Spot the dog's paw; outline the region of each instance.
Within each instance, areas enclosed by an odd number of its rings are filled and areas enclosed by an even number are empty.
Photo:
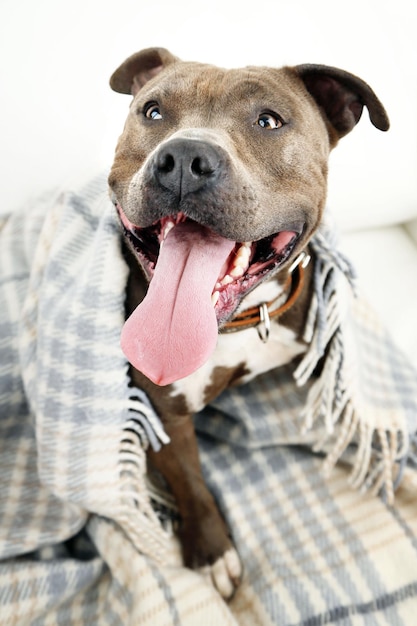
[[[229,549],[211,565],[207,565],[199,569],[200,573],[208,580],[209,580],[224,599],[230,599],[241,581],[243,571],[240,559],[236,550],[233,547]]]

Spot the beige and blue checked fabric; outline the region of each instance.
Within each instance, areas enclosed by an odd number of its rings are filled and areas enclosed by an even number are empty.
[[[306,330],[310,348],[298,367],[286,366],[263,375],[243,387],[228,390],[195,418],[204,475],[228,522],[244,566],[244,582],[227,605],[201,575],[183,567],[174,533],[175,517],[169,498],[154,492],[151,502],[146,476],[145,447],[165,445],[160,421],[139,389],[132,394],[119,341],[124,315],[124,291],[128,272],[121,253],[121,238],[116,214],[107,197],[105,178],[100,176],[76,192],[49,195],[2,221],[0,233],[0,625],[137,626],[318,626],[329,624],[348,626],[412,626],[417,623],[417,483],[416,462],[417,378],[361,296],[352,297],[350,265],[336,251],[325,229],[312,242],[316,263],[315,293]]]

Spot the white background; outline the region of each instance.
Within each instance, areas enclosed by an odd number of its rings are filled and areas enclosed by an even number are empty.
[[[313,62],[337,66],[357,74],[371,85],[388,110],[393,125],[387,134],[371,127],[366,111],[356,130],[339,144],[331,159],[329,204],[336,212],[342,228],[349,230],[403,219],[416,213],[417,183],[417,84],[416,23],[412,1],[356,0],[346,3],[324,0],[299,0],[246,2],[242,0],[212,0],[205,2],[182,0],[70,0],[0,0],[0,133],[1,209],[5,211],[18,206],[27,198],[57,184],[64,184],[99,168],[109,169],[114,147],[127,111],[129,97],[114,93],[107,87],[110,74],[131,53],[149,46],[164,46],[181,58],[214,63],[229,67],[250,64],[280,65]]]

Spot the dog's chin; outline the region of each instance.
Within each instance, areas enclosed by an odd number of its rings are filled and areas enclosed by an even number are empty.
[[[295,230],[293,225],[287,229],[273,234],[258,241],[246,242],[236,242],[232,251],[223,265],[212,291],[212,301],[215,311],[219,327],[231,318],[245,296],[265,280],[273,276],[290,258],[304,230],[304,225],[298,226]],[[193,223],[197,229],[208,230],[205,226],[200,226],[181,213],[162,218],[149,227],[141,228],[132,223],[125,215],[120,205],[116,206],[127,242],[138,260],[146,276],[147,280],[151,282],[161,249],[170,230],[180,223],[187,222]]]

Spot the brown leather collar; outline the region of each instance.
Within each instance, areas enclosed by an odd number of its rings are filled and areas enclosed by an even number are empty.
[[[221,327],[220,332],[234,332],[252,327],[256,327],[260,337],[265,343],[268,339],[269,333],[269,320],[280,316],[289,310],[294,304],[298,298],[304,286],[304,270],[310,260],[309,256],[304,254],[292,272],[289,273],[284,288],[284,293],[288,291],[288,296],[285,302],[272,311],[268,309],[277,299],[246,310],[239,313]]]

